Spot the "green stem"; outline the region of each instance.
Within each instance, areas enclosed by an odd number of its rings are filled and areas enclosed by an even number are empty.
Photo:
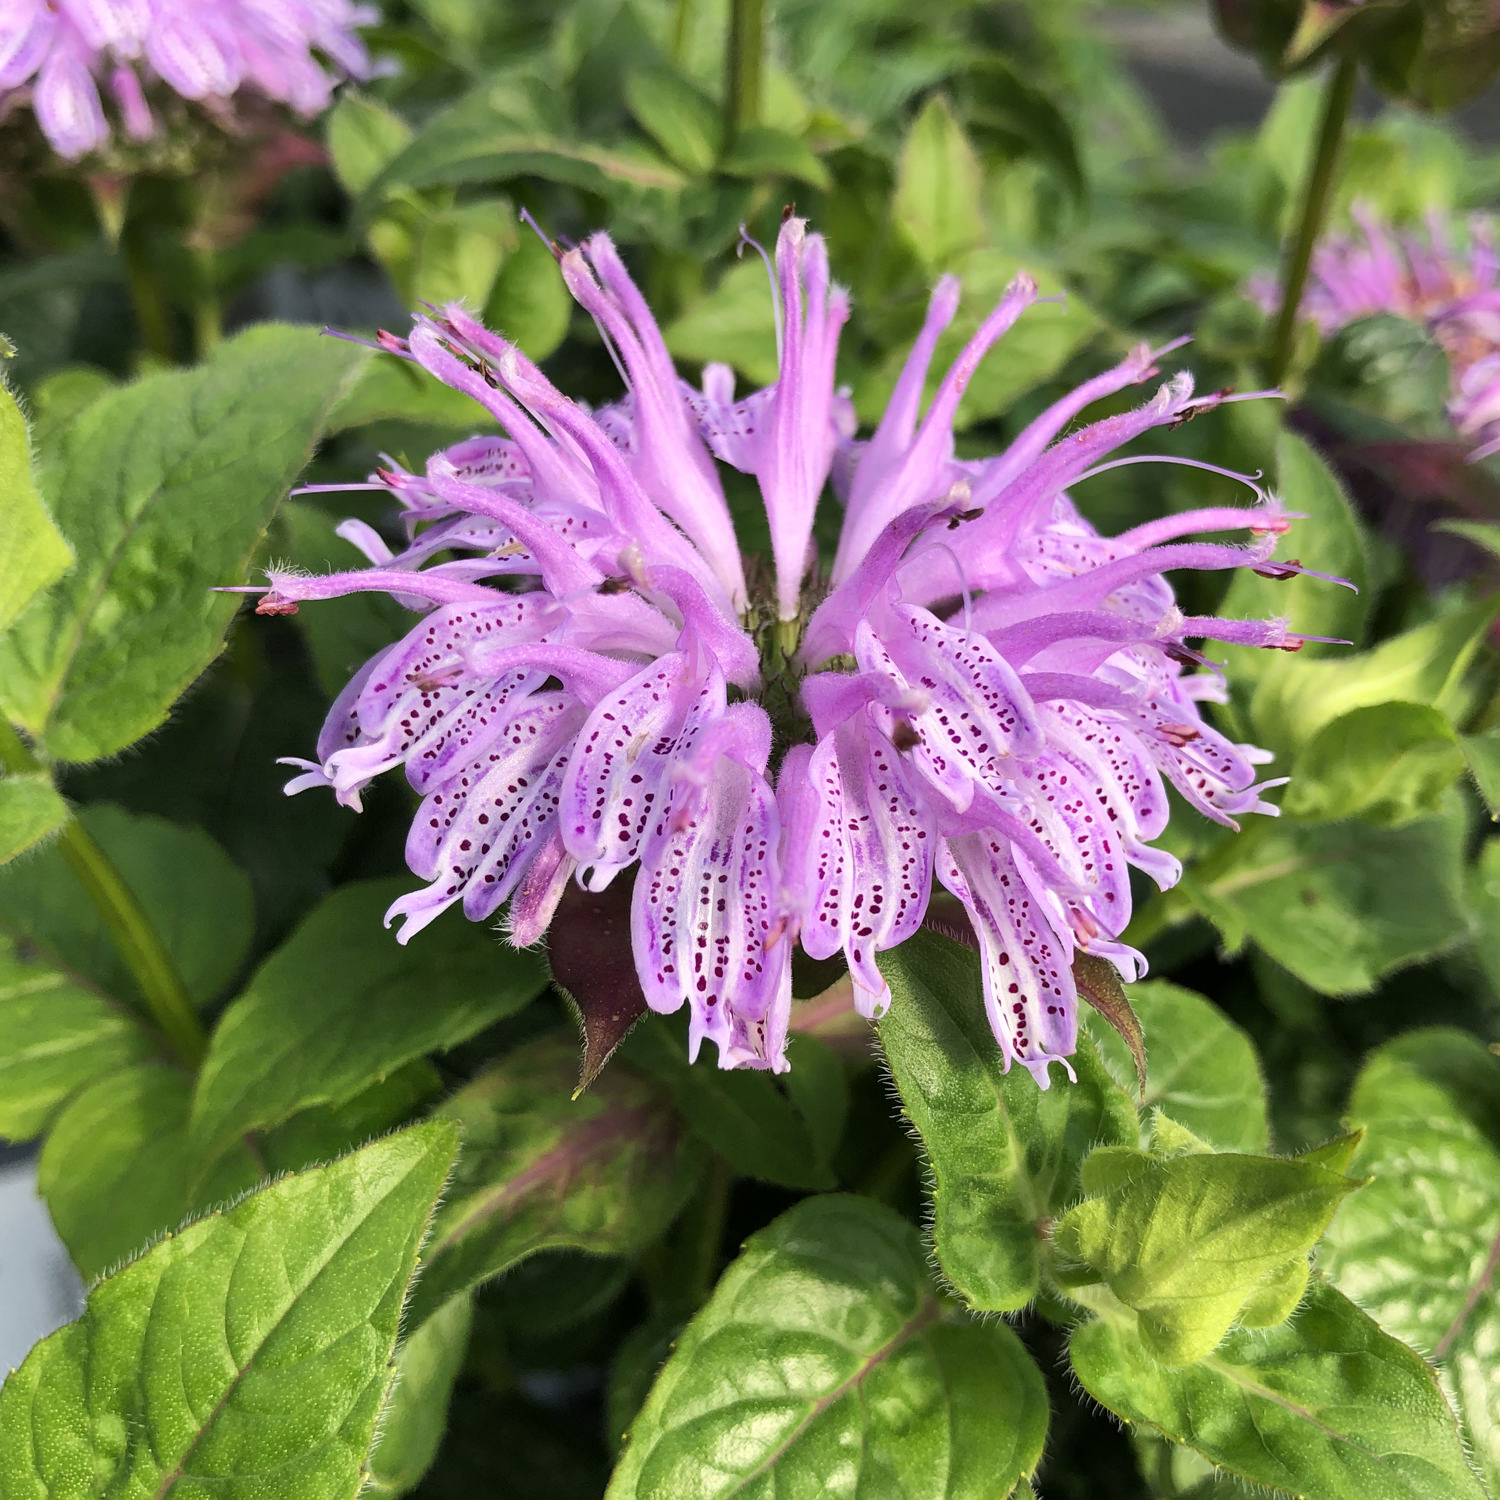
[[[141,339],[147,350],[163,363],[175,363],[176,355],[168,308],[144,234],[140,227],[127,223],[120,237],[120,251],[124,262],[127,283]]]
[[[59,836],[59,849],[102,917],[121,956],[136,981],[151,1014],[184,1063],[196,1069],[206,1051],[206,1035],[171,958],[136,897],[110,859],[77,818],[72,817]],[[11,726],[0,719],[0,764],[15,772],[45,771],[45,766],[29,751]]]
[[[676,0],[672,29],[671,55],[674,61],[680,64],[685,63],[691,37],[696,0]]]
[[[731,141],[739,130],[758,123],[760,114],[762,64],[764,49],[764,0],[732,0],[725,98],[726,120],[726,141]]]
[[[1280,306],[1269,358],[1269,374],[1272,384],[1279,384],[1287,372],[1293,350],[1299,310],[1313,251],[1326,219],[1347,120],[1357,81],[1358,61],[1351,51],[1342,52],[1326,85],[1322,117],[1302,199],[1301,212],[1293,244],[1283,272]]]
[[[676,1292],[695,1310],[706,1298],[713,1284],[723,1238],[733,1183],[733,1171],[724,1159],[716,1155],[711,1159],[703,1181],[683,1217],[680,1243],[682,1247]]]
[[[200,360],[206,357],[222,338],[221,308],[215,272],[215,253],[211,248],[199,246],[192,249],[195,277],[193,312],[195,351]]]

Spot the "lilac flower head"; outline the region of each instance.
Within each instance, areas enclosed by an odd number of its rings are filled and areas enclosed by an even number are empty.
[[[418,474],[391,465],[372,479],[401,504],[405,535],[397,548],[360,521],[341,528],[370,566],[318,578],[273,569],[256,608],[272,614],[353,591],[387,592],[418,615],[410,632],[360,668],[331,709],[316,750],[287,791],[323,786],[352,808],[372,778],[399,765],[421,798],[405,855],[424,885],[391,906],[406,942],[449,905],[484,921],[506,904],[509,939],[525,946],[542,938],[567,882],[633,881],[631,943],[645,1000],[660,1012],[689,1006],[692,1051],[711,1038],[721,1065],[784,1069],[793,948],[847,959],[858,1009],[876,1017],[891,999],[875,959],[918,929],[936,880],[966,906],[982,951],[986,1005],[1005,1065],[1018,1058],[1046,1087],[1049,1064],[1075,1049],[1077,1017],[1071,962],[1082,949],[1138,976],[1144,961],[1125,942],[1133,864],[1167,887],[1180,867],[1152,844],[1167,824],[1166,782],[1210,819],[1269,811],[1254,769],[1267,756],[1223,737],[1199,711],[1220,689],[1189,641],[1207,639],[1297,650],[1285,621],[1239,622],[1183,615],[1162,575],[1173,569],[1302,571],[1271,556],[1287,521],[1274,499],[1171,516],[1110,539],[1097,534],[1067,496],[1128,440],[1219,405],[1178,373],[1133,411],[1076,427],[1088,404],[1153,377],[1157,358],[1144,348],[1053,404],[990,460],[954,457],[953,414],[978,361],[1037,298],[1034,282],[1019,276],[922,406],[929,362],[959,303],[959,283],[943,278],[881,422],[864,441],[834,380],[836,345],[849,300],[830,280],[825,241],[789,217],[775,247],[782,359],[776,383],[737,399],[730,370],[710,364],[698,390],[679,379],[645,302],[604,234],[560,256],[563,278],[617,354],[628,393],[596,412],[566,397],[517,349],[453,304],[380,343],[476,400],[504,430],[436,452]],[[736,542],[719,465],[756,476],[770,521],[771,566],[747,567]],[[843,508],[842,540],[826,577],[813,546],[813,516],[831,473]],[[1250,532],[1246,546],[1185,539],[1223,530]]]
[[[1496,252],[1493,224],[1479,216],[1472,217],[1461,233],[1438,213],[1429,215],[1425,232],[1397,233],[1367,206],[1354,208],[1358,233],[1328,236],[1316,247],[1301,310],[1326,337],[1360,319],[1384,313],[1424,324],[1447,355],[1451,380],[1448,414],[1461,435],[1477,444],[1469,459],[1476,461],[1500,450],[1500,259]],[[1272,283],[1253,282],[1251,293],[1269,311],[1275,308],[1278,293]],[[1468,247],[1460,251],[1455,242],[1465,239]]]
[[[308,117],[326,108],[339,77],[368,78],[371,62],[355,30],[378,19],[378,10],[349,0],[5,0],[0,6],[0,119],[14,107],[30,102],[41,130],[59,156],[72,161],[107,147],[113,134],[106,98],[127,140],[146,140],[157,130],[149,96],[166,91],[222,111],[233,96],[248,89]]]

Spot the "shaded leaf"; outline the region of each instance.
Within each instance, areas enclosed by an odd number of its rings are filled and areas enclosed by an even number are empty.
[[[449,911],[413,945],[401,946],[380,926],[384,910],[411,884],[405,877],[347,884],[328,896],[263,964],[217,1026],[201,1068],[193,1101],[192,1128],[203,1149],[211,1155],[244,1131],[278,1124],[302,1108],[345,1100],[424,1053],[451,1047],[527,1003],[546,986],[539,958],[501,945],[495,935]]]
[[[1210,1001],[1188,989],[1158,980],[1130,985],[1129,993],[1144,1032],[1147,1052],[1147,1081],[1142,1106],[1161,1110],[1219,1151],[1264,1152],[1269,1144],[1265,1081],[1253,1041]],[[1088,1027],[1102,1056],[1122,1086],[1130,1080],[1132,1063],[1124,1045],[1091,1020]]]
[[[881,958],[881,968],[892,986],[893,1004],[875,1028],[905,1112],[920,1135],[933,1175],[933,1238],[938,1260],[948,1281],[975,1309],[1009,1311],[1026,1305],[1038,1294],[1043,1228],[1077,1193],[1078,1172],[1085,1155],[1097,1144],[1136,1144],[1138,1119],[1128,1096],[1114,1083],[1085,1035],[1071,1061],[1079,1080],[1042,1091],[1025,1068],[1002,1072],[1001,1056],[984,1012],[978,956],[966,947],[933,933],[921,932]]]
[[[1462,737],[1459,742],[1469,771],[1492,819],[1500,819],[1500,731],[1492,730],[1484,734]]]
[[[456,1094],[438,1113],[461,1124],[465,1146],[450,1190],[436,1222],[412,1313],[414,1322],[431,1315],[448,1299],[545,1248],[572,1247],[600,1255],[632,1253],[658,1237],[679,1210],[697,1175],[700,1159],[660,1089],[620,1064],[607,1071],[591,1091],[575,1099],[572,1094],[575,1055],[565,1041],[548,1037],[518,1049]]]
[[[73,1097],[54,1121],[41,1151],[37,1183],[60,1237],[81,1274],[90,1278],[134,1255],[189,1214],[236,1197],[264,1175],[248,1148],[237,1141],[209,1169],[187,1130],[192,1081],[180,1070],[158,1062],[141,1062],[101,1074]]]
[[[1357,824],[1301,826],[1284,822],[1244,839],[1240,857],[1232,870],[1201,886],[1185,883],[1184,889],[1211,920],[1249,935],[1267,954],[1321,994],[1364,994],[1389,971],[1444,949],[1458,939],[1466,926],[1462,902],[1463,811],[1451,797],[1444,814],[1387,831]]]
[[[158,372],[107,393],[88,406],[40,459],[40,481],[79,559],[64,581],[30,605],[0,648],[0,706],[61,760],[91,761],[127,746],[161,723],[173,702],[218,653],[237,599],[210,591],[216,585],[242,583],[248,562],[287,487],[309,458],[327,413],[366,358],[365,351],[301,328],[262,324],[227,341],[198,369]]]
[[[458,1145],[454,1127],[437,1121],[385,1139],[329,1166],[280,1180],[225,1211],[184,1228],[93,1289],[84,1316],[38,1345],[0,1391],[0,1497],[6,1500],[95,1496],[221,1496],[233,1500],[351,1500],[361,1486],[363,1464],[390,1379],[390,1358],[406,1291],[433,1208]]]
[[[137,1019],[121,1006],[36,957],[23,957],[15,944],[0,937],[0,1136],[15,1142],[37,1136],[69,1097],[95,1078],[148,1056],[152,1043]]]
[[[417,1485],[436,1457],[445,1430],[450,1396],[467,1350],[473,1317],[472,1302],[463,1297],[455,1298],[413,1331],[397,1351],[395,1377],[368,1462],[369,1480],[361,1495],[387,1500],[409,1493]]]
[[[629,71],[624,80],[625,99],[633,116],[668,157],[685,170],[698,176],[708,173],[716,163],[722,131],[720,108],[680,71],[659,63]]]
[[[636,1026],[623,1056],[661,1081],[669,1089],[676,1107],[696,1135],[723,1157],[740,1174],[790,1188],[825,1191],[836,1183],[827,1155],[819,1147],[828,1134],[823,1121],[814,1125],[771,1073],[743,1069],[723,1071],[705,1062],[689,1063],[682,1029],[652,1016]]]
[[[249,880],[218,844],[200,830],[106,804],[81,807],[76,814],[130,888],[166,948],[192,1000],[201,1006],[218,996],[237,973],[250,948],[254,915]],[[107,926],[55,843],[0,871],[0,928],[37,949],[49,962],[118,1001],[134,1005],[142,1003],[133,977],[121,960]]]
[[[915,1229],[884,1206],[849,1195],[805,1200],[752,1237],[680,1338],[634,1422],[608,1491],[609,1500],[828,1492],[835,1487],[914,1500],[986,1500],[1007,1495],[1040,1459],[1047,1421],[1047,1399],[1041,1375],[1010,1328],[997,1321],[961,1324],[948,1321],[930,1289],[922,1243]]]

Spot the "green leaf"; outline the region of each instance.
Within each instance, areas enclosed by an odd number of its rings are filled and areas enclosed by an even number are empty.
[[[1144,1031],[1147,1051],[1147,1083],[1143,1106],[1160,1109],[1219,1151],[1264,1152],[1269,1144],[1264,1075],[1252,1040],[1210,1001],[1190,990],[1159,980],[1131,984],[1129,994]],[[1120,1084],[1128,1086],[1133,1077],[1131,1058],[1123,1043],[1090,1017],[1087,1026],[1104,1060]]]
[[[1297,632],[1362,642],[1371,602],[1368,549],[1363,529],[1340,482],[1315,449],[1296,434],[1283,430],[1276,439],[1276,491],[1288,510],[1302,513],[1278,551],[1299,557],[1312,569],[1349,580],[1359,590],[1358,594],[1317,578],[1264,579],[1247,569],[1237,569],[1218,612],[1228,618],[1262,619],[1285,616]],[[1230,680],[1250,684],[1263,676],[1288,677],[1302,671],[1309,661],[1326,657],[1341,664],[1350,658],[1350,648],[1311,642],[1293,657],[1252,648],[1226,648]]]
[[[133,1255],[188,1214],[242,1193],[263,1175],[246,1147],[238,1142],[208,1171],[187,1130],[192,1081],[178,1069],[160,1063],[142,1062],[102,1074],[73,1097],[54,1122],[39,1157],[38,1184],[58,1232],[80,1272],[89,1278]]]
[[[1473,543],[1495,557],[1500,558],[1500,522],[1480,522],[1445,518],[1433,522],[1430,530],[1455,534]]]
[[[978,955],[964,945],[924,931],[880,958],[892,988],[893,1002],[876,1030],[905,1112],[920,1135],[933,1175],[933,1237],[940,1266],[951,1285],[976,1309],[1010,1311],[1028,1304],[1038,1292],[1042,1249],[1041,1226],[1077,1196],[1078,1171],[1085,1155],[1095,1144],[1135,1144],[1138,1134],[1136,1110],[1103,1066],[1085,1034],[1071,1062],[1079,1078],[1041,1091],[1028,1071],[1017,1066],[1006,1074],[984,1011]]]
[[[946,100],[934,94],[913,122],[901,150],[892,205],[894,221],[929,270],[948,269],[959,254],[983,243],[987,237],[982,208],[983,173],[977,156]]]
[[[730,364],[741,375],[757,386],[772,383],[777,379],[778,364],[772,295],[763,266],[756,260],[739,262],[726,269],[713,290],[693,303],[663,331],[667,347],[676,360],[700,363],[718,361]]]
[[[355,90],[344,90],[326,119],[325,136],[334,171],[343,187],[351,194],[361,193],[378,174],[410,141],[413,132],[403,119],[381,103]]]
[[[1485,1492],[1466,1462],[1452,1413],[1426,1363],[1335,1290],[1316,1279],[1293,1321],[1268,1331],[1233,1331],[1219,1350],[1197,1365],[1168,1369],[1150,1355],[1126,1325],[1113,1321],[1092,1322],[1075,1332],[1070,1348],[1073,1369],[1089,1394],[1125,1421],[1144,1423],[1249,1481],[1310,1500],[1481,1500]]]
[[[72,1095],[95,1078],[147,1056],[152,1048],[146,1033],[131,1014],[106,997],[35,957],[22,957],[10,941],[0,937],[0,1136],[18,1142],[40,1134],[59,1107]]]
[[[185,1227],[94,1288],[82,1317],[39,1344],[0,1391],[0,1500],[124,1500],[128,1496],[262,1500],[352,1500],[361,1487],[363,1466],[391,1375],[390,1362],[404,1298],[430,1217],[458,1144],[453,1126],[434,1122],[382,1140],[329,1166],[280,1180],[229,1209]]]
[[[331,433],[391,419],[462,429],[470,433],[493,430],[495,424],[487,412],[471,397],[447,385],[419,367],[394,355],[371,358],[334,404],[327,417],[326,428]],[[290,502],[280,513],[285,516],[296,502]],[[507,261],[502,269],[501,281],[512,262]],[[547,259],[555,274],[555,263]]]
[[[717,157],[722,130],[721,114],[717,105],[680,71],[659,63],[629,71],[624,80],[625,99],[632,115],[668,157],[687,172],[700,176],[712,171]]]
[[[218,844],[202,831],[102,803],[80,808],[76,814],[129,886],[166,948],[191,998],[201,1007],[219,995],[234,978],[249,951],[255,921],[250,881]],[[140,1005],[139,993],[99,913],[55,843],[21,862],[0,869],[0,930],[35,947],[53,965],[118,1001]]]
[[[1462,704],[1461,683],[1500,605],[1494,599],[1457,610],[1387,640],[1367,652],[1329,660],[1296,661],[1293,669],[1263,675],[1250,702],[1250,715],[1256,738],[1279,755],[1308,746],[1321,729],[1354,710],[1392,702],[1432,707],[1442,713],[1451,713]]]
[[[1318,825],[1276,824],[1245,838],[1233,869],[1187,894],[1221,927],[1227,922],[1250,936],[1270,956],[1315,990],[1328,995],[1365,994],[1387,972],[1438,952],[1458,940],[1467,925],[1462,901],[1464,817],[1456,798],[1451,798],[1443,814],[1387,831],[1358,824]]]
[[[450,1048],[524,1005],[546,986],[545,974],[538,957],[503,946],[495,935],[449,912],[416,943],[403,947],[381,927],[383,912],[411,883],[406,878],[346,884],[327,897],[257,971],[244,993],[229,1007],[210,1041],[193,1100],[193,1131],[206,1152],[214,1152],[247,1130],[278,1124],[302,1108],[338,1103],[428,1051]]]
[[[1500,837],[1492,836],[1485,841],[1467,875],[1466,884],[1474,939],[1473,950],[1480,967],[1488,981],[1492,995],[1500,1000],[1500,948],[1493,940],[1493,934],[1500,930]]]
[[[0,376],[0,504],[5,514],[5,527],[0,533],[0,631],[6,630],[36,594],[50,586],[66,571],[72,561],[72,551],[49,515],[33,479],[26,422],[4,379]]]
[[[1322,726],[1297,758],[1296,771],[1282,803],[1285,814],[1306,820],[1330,820],[1359,816],[1371,822],[1393,827],[1437,811],[1445,792],[1462,776],[1466,765],[1463,751],[1448,718],[1436,708],[1406,702],[1386,702],[1355,709]]]
[[[619,1054],[659,1079],[671,1092],[675,1105],[695,1134],[744,1175],[786,1187],[808,1190],[830,1189],[836,1182],[824,1147],[829,1137],[828,1122],[816,1101],[811,1119],[770,1073],[743,1070],[726,1071],[688,1061],[682,1029],[649,1016],[635,1027]]]
[[[830,191],[834,185],[829,170],[808,145],[795,135],[766,125],[752,125],[738,130],[719,164],[719,169],[727,175],[755,180],[780,177],[804,183],[820,191]]]
[[[300,611],[297,622],[310,650],[319,685],[331,700],[339,694],[360,667],[410,630],[412,616],[386,594],[362,592],[320,602],[319,608]],[[337,523],[329,513],[316,505],[294,500],[286,502],[278,519],[278,530],[285,543],[280,550],[291,564],[317,574],[363,566],[364,558],[336,532]]]
[[[0,706],[60,760],[90,761],[124,748],[160,724],[179,695],[216,656],[239,601],[210,589],[243,582],[248,563],[287,487],[307,461],[329,410],[366,358],[365,351],[306,329],[263,324],[227,341],[198,369],[157,372],[96,399],[63,432],[55,450],[40,454],[42,488],[77,553],[78,563],[61,583],[32,603],[0,647]]]
[[[568,330],[574,304],[548,246],[533,234],[523,234],[515,251],[507,257],[496,279],[484,313],[485,324],[512,341],[534,361],[544,360],[560,346]],[[493,424],[488,414],[471,401],[477,415],[469,421],[471,429]]]
[[[1099,332],[1103,322],[1097,310],[1070,292],[1065,298],[1033,304],[983,359],[966,386],[954,424],[958,431],[1004,413],[1019,399],[1058,374]],[[1012,253],[982,248],[962,257],[952,268],[962,279],[964,295],[958,314],[938,342],[924,393],[930,400],[938,383],[1017,273],[1018,263]],[[872,364],[855,384],[854,402],[861,421],[874,423],[885,408],[907,356],[905,339],[878,364]],[[1055,297],[1064,287],[1044,266],[1030,265],[1043,296]]]
[[[0,774],[0,864],[6,863],[35,845],[67,821],[69,814],[67,805],[46,773]]]
[[[426,122],[406,147],[367,185],[358,207],[366,218],[398,189],[481,181],[490,183],[520,176],[537,176],[608,196],[613,187],[678,189],[686,184],[681,171],[642,142],[626,140],[607,146],[573,137],[564,115],[564,100],[553,82],[522,67],[498,73]]]
[[[1492,730],[1483,734],[1462,737],[1459,742],[1463,752],[1469,773],[1477,786],[1492,819],[1500,821],[1500,731]]]
[[[1164,1364],[1185,1365],[1208,1356],[1266,1281],[1284,1279],[1291,1258],[1305,1258],[1345,1196],[1360,1184],[1322,1166],[1302,1161],[1234,1154],[1191,1153],[1163,1158],[1126,1147],[1107,1147],[1093,1153],[1083,1164],[1082,1185],[1091,1196],[1060,1217],[1053,1235],[1059,1253],[1084,1267],[1137,1315],[1140,1343]]]
[[[680,1209],[697,1176],[700,1159],[660,1088],[616,1063],[584,1095],[572,1097],[578,1057],[572,1044],[559,1038],[545,1038],[518,1049],[456,1094],[439,1112],[461,1124],[465,1145],[453,1182],[437,1220],[412,1318],[427,1317],[447,1300],[542,1249],[570,1247],[601,1255],[634,1253],[658,1237]]]
[[[520,243],[514,212],[508,200],[492,198],[475,200],[434,210],[423,219],[410,270],[402,285],[410,303],[439,305],[461,299],[471,306],[484,307],[506,258]]]
[[[297,1112],[286,1122],[257,1137],[260,1153],[269,1172],[295,1171],[342,1155],[368,1140],[409,1123],[444,1092],[443,1079],[431,1062],[422,1057],[405,1065],[341,1103],[316,1106]]]
[[[368,1463],[370,1478],[360,1496],[380,1500],[392,1500],[413,1490],[435,1459],[444,1434],[450,1396],[468,1348],[473,1312],[471,1300],[459,1296],[419,1326],[397,1351],[395,1378]]]
[[[1470,1445],[1493,1489],[1500,1485],[1500,1312],[1494,1285],[1500,1258],[1500,1058],[1475,1038],[1456,1031],[1435,1029],[1412,1032],[1376,1050],[1358,1077],[1349,1103],[1348,1118],[1366,1128],[1353,1167],[1373,1180],[1337,1220],[1318,1257],[1331,1280],[1397,1336],[1437,1359],[1467,1425]]]
[[[684,1331],[635,1422],[608,1491],[609,1500],[653,1500],[657,1496],[752,1497],[855,1492],[914,1500],[989,1500],[1006,1495],[1037,1466],[1047,1425],[1047,1396],[1040,1372],[1003,1322],[948,1322],[929,1285],[923,1246],[915,1229],[879,1203],[845,1195],[805,1200],[750,1238],[705,1305]]]

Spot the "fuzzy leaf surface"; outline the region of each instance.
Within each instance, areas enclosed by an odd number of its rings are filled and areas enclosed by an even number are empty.
[[[42,773],[0,774],[0,864],[5,864],[34,846],[63,824],[69,816],[68,807],[48,776]]]
[[[1135,1145],[1138,1135],[1137,1114],[1129,1097],[1113,1080],[1085,1035],[1071,1061],[1079,1077],[1076,1084],[1061,1080],[1043,1092],[1023,1067],[1002,1073],[1000,1053],[984,1012],[978,957],[970,948],[931,932],[920,932],[880,959],[894,997],[876,1032],[906,1113],[920,1135],[933,1175],[933,1239],[943,1273],[971,1306],[984,1311],[1012,1311],[1032,1301],[1039,1287],[1042,1244],[1038,1227],[1076,1197],[1082,1160],[1096,1144]]]
[[[932,1294],[922,1242],[911,1224],[869,1199],[832,1194],[805,1200],[752,1237],[678,1341],[634,1423],[609,1489],[608,1500],[652,1500],[659,1496],[691,1495],[701,1500],[765,1500],[785,1494],[875,1493],[901,1500],[994,1500],[1036,1469],[1047,1425],[1047,1400],[1042,1376],[1012,1331],[1001,1322],[951,1323]]]
[[[128,1010],[90,986],[35,956],[23,957],[13,942],[0,936],[0,1136],[12,1141],[27,1140],[40,1133],[66,1100],[93,1079],[148,1056],[152,1049],[146,1032]]]
[[[0,631],[5,630],[35,596],[58,579],[72,563],[72,551],[48,513],[34,481],[27,424],[11,391],[0,377],[0,504],[4,508],[5,526],[0,533]]]
[[[1054,1243],[1063,1255],[1100,1277],[1120,1301],[1138,1313],[1140,1341],[1164,1364],[1185,1365],[1210,1354],[1263,1283],[1279,1277],[1293,1258],[1307,1254],[1356,1182],[1314,1163],[1235,1154],[1195,1153],[1161,1157],[1127,1147],[1098,1150],[1084,1164],[1081,1183],[1091,1196],[1062,1215],[1054,1231]]]
[[[572,1248],[600,1255],[634,1253],[659,1236],[676,1215],[697,1178],[701,1158],[662,1089],[621,1064],[609,1068],[589,1090],[573,1098],[578,1055],[572,1045],[558,1038],[544,1038],[516,1050],[448,1100],[438,1113],[462,1126],[464,1148],[449,1192],[436,1221],[412,1315],[414,1322],[430,1315],[448,1299],[545,1248]]]
[[[1176,1369],[1160,1365],[1126,1325],[1112,1320],[1091,1322],[1075,1332],[1069,1349],[1074,1371],[1091,1397],[1128,1422],[1145,1424],[1247,1480],[1307,1500],[1483,1500],[1484,1489],[1466,1461],[1454,1418],[1430,1366],[1329,1285],[1315,1279],[1304,1304],[1290,1322],[1269,1331],[1232,1331],[1220,1349],[1200,1363]]]
[[[1264,1074],[1252,1040],[1211,1002],[1195,992],[1161,980],[1130,984],[1128,994],[1146,1036],[1147,1080],[1143,1109],[1158,1108],[1220,1151],[1265,1152],[1269,1142]],[[1087,1026],[1103,1059],[1121,1086],[1134,1085],[1133,1061],[1123,1041],[1090,1015]]]
[[[1320,1263],[1336,1285],[1379,1319],[1383,1326],[1437,1361],[1464,1417],[1473,1451],[1492,1488],[1500,1487],[1500,1121],[1500,1060],[1478,1040],[1456,1030],[1432,1029],[1412,1032],[1380,1047],[1367,1062],[1354,1087],[1347,1115],[1366,1132],[1351,1167],[1372,1180],[1340,1214],[1320,1254]]]
[[[103,803],[82,807],[76,815],[123,877],[165,946],[192,1000],[201,1007],[218,996],[235,976],[250,948],[254,924],[253,895],[248,877],[207,833],[154,816]],[[122,1003],[140,1004],[136,983],[121,959],[106,925],[55,843],[0,871],[0,928],[50,963]]]
[[[401,1310],[427,1225],[458,1145],[453,1126],[435,1121],[383,1139],[326,1167],[288,1177],[173,1234],[93,1289],[83,1316],[38,1345],[0,1391],[0,1500],[208,1500],[354,1500],[386,1389]]]
[[[545,973],[537,956],[504,947],[494,935],[450,912],[412,946],[400,946],[381,926],[383,912],[411,881],[396,878],[348,884],[327,897],[262,965],[215,1030],[199,1076],[192,1111],[193,1131],[206,1152],[215,1153],[244,1131],[278,1124],[301,1108],[341,1102],[426,1052],[449,1048],[525,1005],[545,987]]]
[[[238,600],[210,590],[216,585],[244,583],[247,564],[287,487],[309,459],[329,409],[366,358],[364,351],[303,328],[263,324],[224,342],[200,368],[157,372],[105,394],[85,408],[40,458],[39,481],[78,557],[65,579],[28,607],[0,647],[0,707],[62,760],[92,761],[128,746],[161,723],[173,702],[217,655]]]

